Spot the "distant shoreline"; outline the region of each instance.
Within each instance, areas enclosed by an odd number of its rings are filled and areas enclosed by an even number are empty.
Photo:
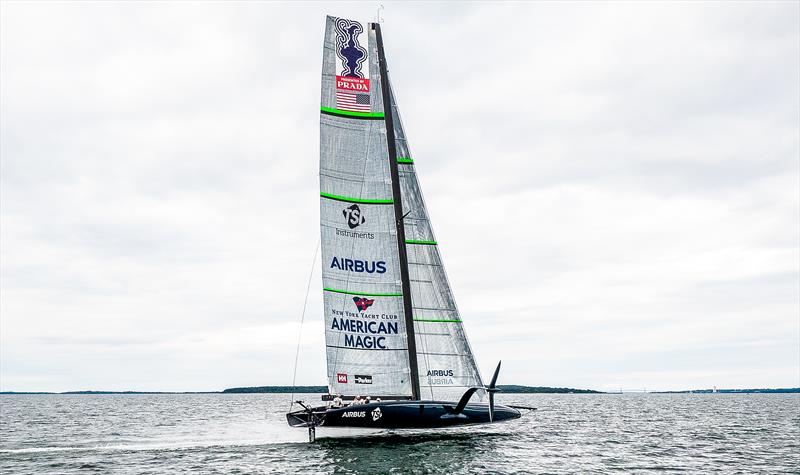
[[[328,392],[327,386],[300,386],[297,390],[293,390],[291,386],[261,386],[257,387],[242,387],[225,389],[222,393],[278,393],[295,392],[318,393],[324,394]],[[584,389],[564,388],[542,387],[534,387],[518,385],[497,385],[501,392],[518,394],[521,393],[561,393],[600,394],[603,392]]]
[[[184,394],[274,394],[297,393],[313,393],[326,394],[328,390],[327,386],[258,386],[256,387],[238,387],[225,389],[221,391],[184,391],[180,392],[160,391],[97,391],[93,390],[56,392],[22,391],[0,391],[0,395],[88,395],[129,394],[133,395]],[[711,389],[664,391],[642,391],[642,393],[653,394],[709,394],[713,393],[730,394],[753,394],[758,393],[769,394],[800,393],[800,388],[754,388],[750,389]],[[618,394],[620,393],[598,391],[585,389],[546,387],[535,387],[520,385],[497,385],[503,393],[512,394]]]

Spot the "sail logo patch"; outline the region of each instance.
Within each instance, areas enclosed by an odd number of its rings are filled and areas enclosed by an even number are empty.
[[[433,376],[448,377],[453,377],[454,373],[452,369],[447,369],[449,370],[428,370],[427,375],[429,377]]]
[[[330,266],[331,269],[335,269],[358,273],[373,273],[382,274],[386,272],[386,261],[366,261],[354,259],[333,257]]]
[[[372,376],[370,375],[355,375],[355,381],[354,379],[355,384],[372,384]]]
[[[358,297],[353,297],[353,300],[357,308],[362,312],[367,310],[371,306],[372,306],[375,301],[374,299],[369,299]]]
[[[382,413],[380,409],[380,407],[376,408],[372,411],[372,418],[373,422],[374,422],[378,420],[382,417]]]
[[[364,32],[364,28],[360,22],[345,19],[341,18],[337,18],[335,22],[336,42],[336,53],[341,62],[342,67],[337,75],[338,76],[357,78],[366,78],[362,69],[363,64],[367,59],[367,51],[361,44],[360,37]],[[369,74],[367,70],[367,79]]]
[[[347,384],[348,380],[347,374],[341,373],[337,373],[337,383]]]
[[[336,107],[341,110],[357,112],[370,112],[371,108],[368,51],[363,47],[369,41],[364,39],[363,44],[361,39],[365,30],[361,23],[344,19],[337,19],[335,23],[336,39],[336,53],[339,60],[336,70]]]
[[[439,369],[427,370],[427,379],[428,385],[435,386],[450,386],[454,385],[454,371],[451,369],[444,370]]]
[[[336,233],[338,236],[342,236],[361,239],[374,239],[376,234],[369,232],[365,232],[353,231],[353,230],[366,222],[365,217],[360,208],[357,204],[354,204],[342,210],[342,213],[347,224],[350,230],[336,228]]]
[[[360,232],[343,229],[336,228],[336,235],[341,236],[360,239],[370,239],[370,240],[375,238],[375,234],[370,232]]]
[[[336,103],[337,109],[358,112],[370,112],[371,110],[369,79],[357,79],[337,76],[336,83]]]
[[[386,342],[386,335],[399,335],[399,322],[387,322],[367,321],[343,318],[339,317],[331,320],[330,330],[344,333],[344,348],[350,348],[384,350],[388,349]]]
[[[365,217],[363,216],[359,207],[356,203],[343,210],[343,214],[348,225],[350,229],[353,229],[366,222]]]

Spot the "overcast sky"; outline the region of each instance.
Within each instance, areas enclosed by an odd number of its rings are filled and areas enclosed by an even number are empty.
[[[443,258],[476,356],[485,377],[502,358],[501,383],[605,389],[800,386],[800,2],[673,3],[384,4],[384,37],[392,79]],[[0,390],[213,390],[242,385],[290,384],[301,312],[319,228],[318,161],[320,67],[325,14],[373,20],[376,4],[166,3],[2,2],[0,77]],[[315,262],[297,379],[299,384],[326,384],[319,262]]]

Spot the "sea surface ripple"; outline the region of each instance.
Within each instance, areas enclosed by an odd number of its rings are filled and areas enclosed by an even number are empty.
[[[256,473],[341,473],[345,474],[414,473],[497,473],[501,474],[554,473],[800,473],[800,394],[714,394],[500,395],[500,402],[531,405],[540,408],[518,420],[498,424],[434,431],[359,431],[318,428],[316,444],[306,443],[306,431],[287,427],[284,416],[290,396],[277,394],[163,394],[159,395],[0,395],[0,474],[85,473],[147,474],[184,472],[237,474]],[[303,395],[308,402],[318,400],[320,395]]]

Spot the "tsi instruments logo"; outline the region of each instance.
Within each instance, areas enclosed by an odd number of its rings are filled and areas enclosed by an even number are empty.
[[[380,409],[380,407],[376,408],[372,411],[372,417],[373,421],[376,421],[382,417],[382,413]]]
[[[342,210],[342,212],[346,223],[350,230],[336,228],[336,235],[341,236],[360,239],[375,239],[375,234],[371,232],[361,232],[353,230],[366,222],[366,220],[360,208],[356,203]]]
[[[353,297],[353,300],[357,308],[362,312],[367,310],[371,306],[372,306],[375,301],[374,299],[368,299],[360,297]]]
[[[360,225],[365,223],[365,217],[361,214],[361,210],[357,204],[353,204],[343,210],[343,214],[350,229],[354,229]]]
[[[341,373],[337,373],[337,382],[340,383],[346,384],[348,381],[348,379],[347,374]]]

